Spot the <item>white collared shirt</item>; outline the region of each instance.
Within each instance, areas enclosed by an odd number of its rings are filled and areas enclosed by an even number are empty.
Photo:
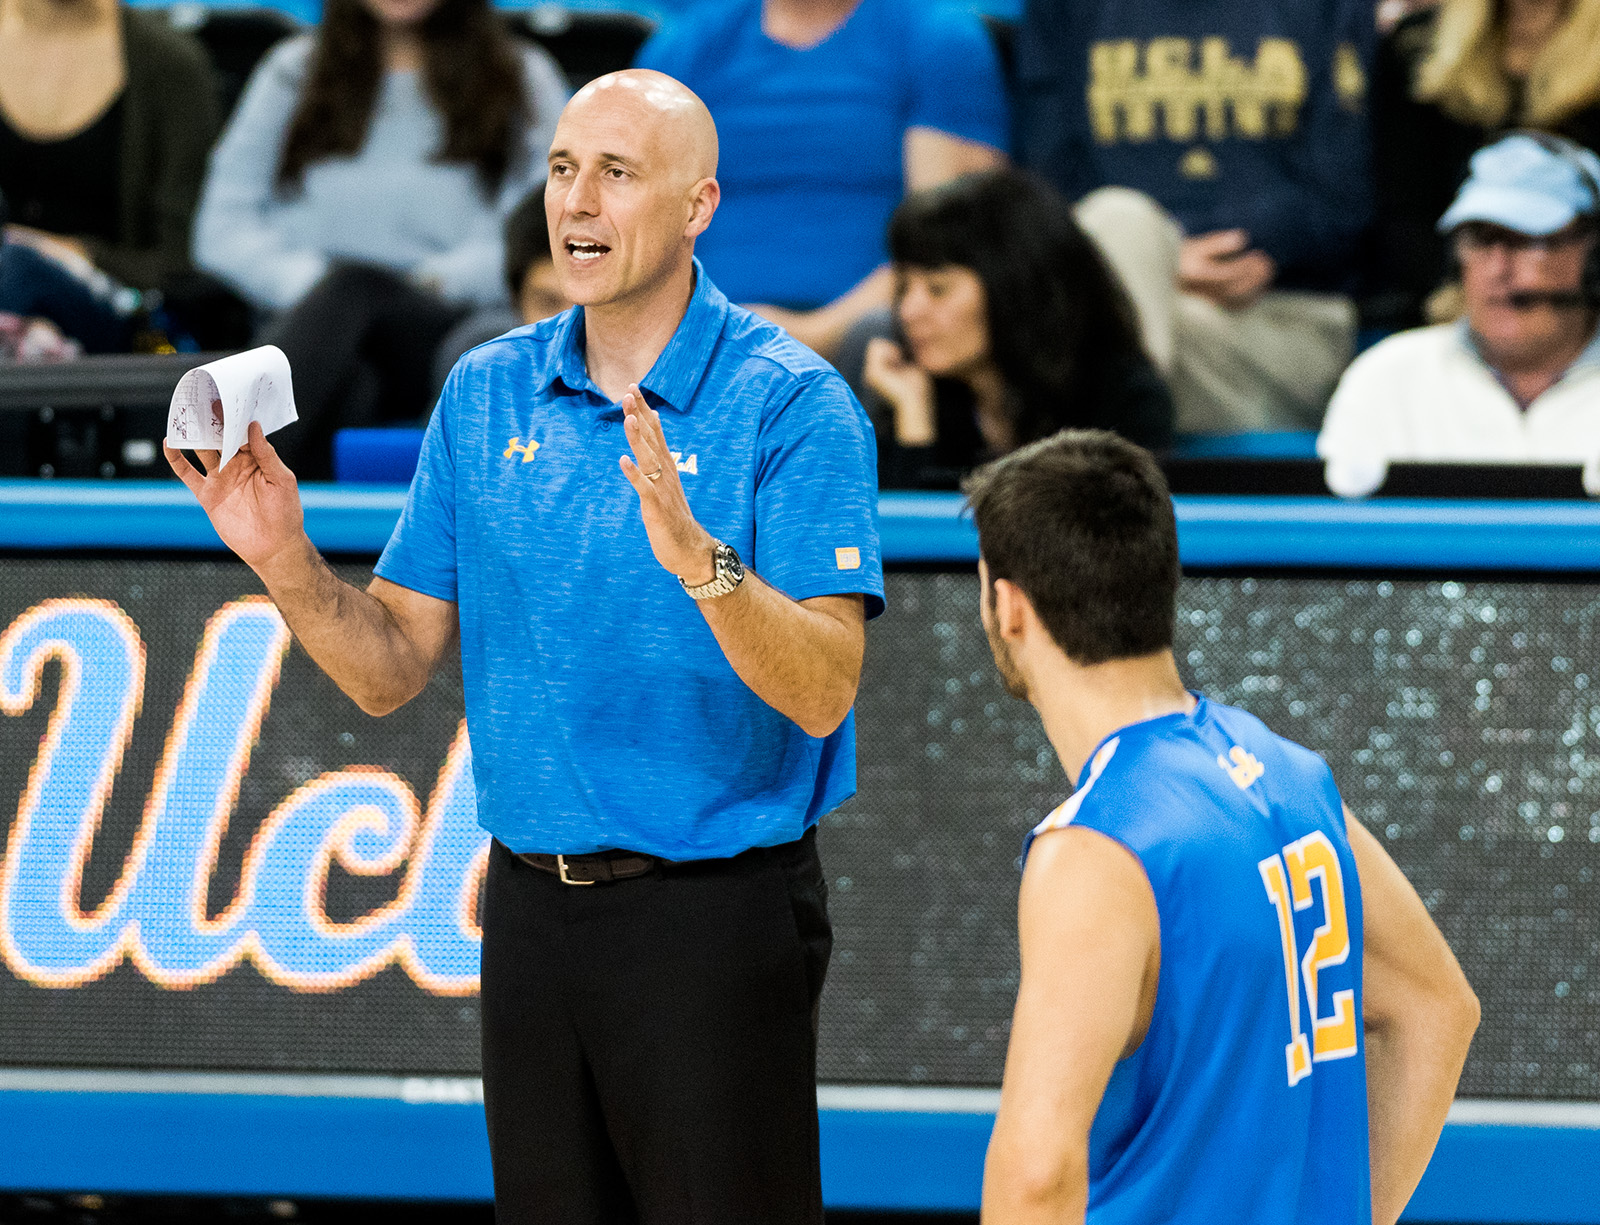
[[[1345,373],[1333,395],[1317,443],[1317,454],[1326,461],[1329,488],[1345,496],[1363,496],[1381,484],[1390,461],[1600,465],[1600,332],[1556,383],[1522,410],[1472,344],[1464,325],[1447,324],[1407,331],[1389,337],[1358,357]]]

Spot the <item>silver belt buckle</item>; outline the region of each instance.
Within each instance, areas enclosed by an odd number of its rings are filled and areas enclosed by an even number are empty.
[[[557,863],[559,880],[564,884],[572,886],[585,886],[597,884],[595,880],[582,881],[569,877],[564,855],[558,854],[555,857]]]

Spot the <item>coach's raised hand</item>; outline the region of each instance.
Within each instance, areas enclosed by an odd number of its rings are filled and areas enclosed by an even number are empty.
[[[710,582],[715,577],[714,538],[694,517],[677,470],[676,461],[665,439],[659,414],[647,404],[636,383],[623,398],[625,432],[633,455],[620,457],[621,469],[639,496],[642,519],[655,557],[665,568],[691,586]]]
[[[164,443],[162,448],[171,467],[198,500],[223,542],[258,573],[289,549],[307,549],[296,478],[269,444],[259,423],[251,421],[247,441],[225,467],[219,465],[219,452],[210,449],[195,452],[206,472],[199,472],[182,452]]]

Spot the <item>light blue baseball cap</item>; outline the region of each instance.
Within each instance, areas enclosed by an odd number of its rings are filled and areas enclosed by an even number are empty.
[[[1541,236],[1560,231],[1579,216],[1600,214],[1600,157],[1574,144],[1565,156],[1527,134],[1513,134],[1473,154],[1469,176],[1436,228],[1446,234],[1467,221],[1488,222],[1526,235]],[[1588,177],[1579,169],[1580,164],[1588,170]]]

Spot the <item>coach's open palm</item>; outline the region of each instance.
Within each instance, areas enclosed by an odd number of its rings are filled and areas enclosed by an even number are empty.
[[[299,540],[303,533],[303,513],[295,477],[267,441],[259,422],[250,422],[248,440],[225,467],[218,467],[218,451],[196,451],[206,471],[202,476],[181,452],[163,443],[164,452],[174,472],[195,495],[223,542],[251,567],[259,567]]]
[[[692,586],[708,582],[716,577],[713,538],[694,518],[677,470],[677,462],[664,435],[659,414],[649,407],[636,383],[623,398],[625,432],[633,455],[619,457],[620,468],[639,496],[642,519],[655,557],[662,566]]]

